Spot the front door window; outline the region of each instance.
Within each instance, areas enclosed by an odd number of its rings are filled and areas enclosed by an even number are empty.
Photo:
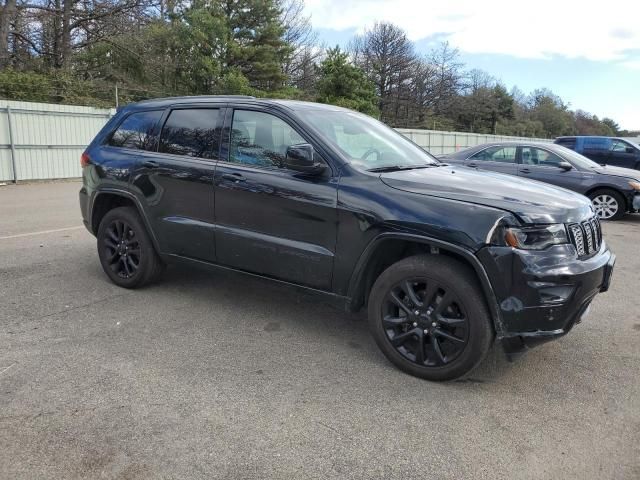
[[[272,168],[285,168],[285,159],[287,147],[306,142],[289,124],[275,116],[267,113],[245,110],[236,110],[233,117],[229,157],[229,162]]]

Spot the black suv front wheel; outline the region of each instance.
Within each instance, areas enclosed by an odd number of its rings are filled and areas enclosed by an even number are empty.
[[[465,375],[481,362],[491,346],[494,335],[487,309],[475,277],[467,267],[450,258],[433,255],[419,255],[406,258],[392,265],[379,276],[370,293],[368,312],[370,328],[377,344],[388,359],[404,372],[425,379],[438,381],[449,380]]]
[[[163,271],[164,266],[157,254],[137,211],[131,207],[119,207],[107,212],[100,223],[97,235],[97,244],[100,261],[105,272],[116,285],[126,288],[138,288],[157,280]]]

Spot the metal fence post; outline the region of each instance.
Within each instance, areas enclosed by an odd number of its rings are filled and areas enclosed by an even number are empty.
[[[9,138],[11,154],[12,165],[13,177],[13,184],[17,183],[16,155],[13,133],[12,122],[11,107],[7,104],[7,118]]]

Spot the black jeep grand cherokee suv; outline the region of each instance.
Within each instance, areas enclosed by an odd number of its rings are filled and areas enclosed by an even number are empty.
[[[235,269],[324,292],[353,311],[367,305],[371,330],[378,345],[390,361],[408,373],[431,380],[453,379],[467,373],[482,360],[496,336],[510,353],[565,334],[582,318],[595,295],[608,287],[615,258],[606,245],[588,199],[571,191],[512,177],[443,164],[388,127],[364,115],[337,107],[292,101],[259,100],[248,97],[199,97],[152,100],[130,105],[113,117],[82,155],[83,186],[79,194],[85,226],[96,235],[100,262],[112,282],[133,289],[157,279],[166,262],[177,261]]]

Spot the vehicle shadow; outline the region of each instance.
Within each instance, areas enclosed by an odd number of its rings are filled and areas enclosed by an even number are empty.
[[[283,336],[282,341],[311,341],[325,345],[337,355],[357,356],[358,360],[369,362],[375,367],[401,375],[379,350],[369,333],[365,311],[350,313],[331,303],[325,296],[294,287],[226,270],[209,271],[189,268],[179,265],[172,265],[166,271],[161,282],[150,288],[160,295],[180,295],[180,301],[192,306],[225,312],[231,305],[242,319],[243,328],[253,331],[269,333],[277,332]],[[480,366],[468,375],[447,385],[468,386],[493,382],[507,375],[514,365],[528,358],[524,356],[514,363],[508,361],[500,345],[496,343]]]
[[[619,220],[615,223],[627,224],[631,224],[632,225],[636,224],[640,224],[640,214],[635,214],[631,213],[631,214],[627,213],[629,214],[626,214]]]

